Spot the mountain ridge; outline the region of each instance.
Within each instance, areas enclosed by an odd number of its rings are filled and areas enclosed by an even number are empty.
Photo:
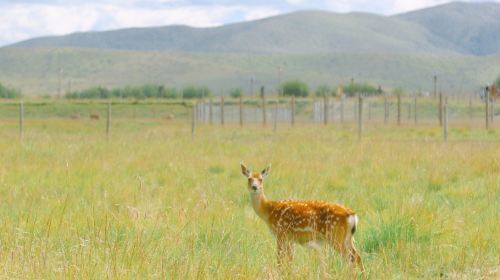
[[[59,47],[159,51],[171,51],[213,53],[260,53],[264,54],[283,53],[293,54],[324,53],[348,50],[362,52],[382,51],[397,53],[459,53],[473,55],[488,55],[500,52],[500,17],[490,16],[500,13],[500,4],[492,3],[468,3],[455,2],[393,16],[383,16],[374,14],[357,12],[345,13],[335,13],[315,10],[294,12],[252,21],[240,22],[214,27],[201,28],[178,25],[155,27],[128,28],[106,31],[72,33],[68,35],[34,38],[6,46],[35,48],[42,47]]]

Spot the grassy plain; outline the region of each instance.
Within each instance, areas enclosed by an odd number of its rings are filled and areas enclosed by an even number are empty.
[[[271,127],[199,126],[192,140],[188,120],[140,119],[115,119],[109,139],[104,134],[104,121],[32,118],[26,119],[24,139],[19,142],[17,120],[7,118],[0,120],[0,278],[64,278],[99,279],[108,278],[223,279],[314,279],[319,277],[318,265],[312,251],[298,247],[291,268],[282,272],[276,267],[274,238],[253,212],[246,189],[246,181],[239,172],[239,162],[243,160],[251,167],[262,168],[271,161],[273,168],[266,184],[267,196],[272,199],[317,199],[342,203],[354,209],[360,218],[356,239],[370,279],[415,279],[499,277],[500,195],[500,131],[464,126],[451,129],[449,143],[441,142],[441,129],[427,124],[420,127],[385,125],[366,126],[363,142],[356,141],[356,127],[335,125],[280,125],[276,134]],[[329,273],[337,279],[349,276],[347,267],[335,253],[327,250]]]

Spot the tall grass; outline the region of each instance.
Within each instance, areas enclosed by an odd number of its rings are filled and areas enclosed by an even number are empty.
[[[253,212],[238,164],[242,160],[257,170],[272,161],[273,168],[265,186],[269,198],[320,199],[344,204],[354,209],[361,219],[355,239],[371,279],[410,278],[462,278],[495,277],[494,270],[499,267],[500,159],[499,134],[470,130],[476,141],[451,141],[446,144],[429,137],[429,133],[439,133],[438,129],[385,128],[367,129],[363,142],[357,142],[353,128],[332,126],[327,127],[313,126],[278,129],[278,134],[259,127],[198,127],[195,140],[191,140],[188,124],[178,123],[152,123],[142,127],[126,122],[116,122],[109,140],[105,138],[102,123],[64,120],[32,121],[26,123],[27,130],[22,143],[18,141],[14,122],[2,122],[0,129],[0,278],[80,278],[91,279],[114,278],[215,279],[302,279],[319,277],[318,265],[313,253],[304,248],[296,247],[296,256],[289,269],[278,270],[275,260],[275,241],[265,226]],[[329,273],[336,278],[349,277],[349,269],[335,253],[327,250]]]

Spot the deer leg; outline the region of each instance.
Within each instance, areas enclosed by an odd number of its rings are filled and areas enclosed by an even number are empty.
[[[285,263],[290,263],[293,259],[293,245],[290,241],[285,238],[277,238],[277,249],[278,265],[282,265]]]
[[[354,245],[354,238],[352,237],[350,238],[349,247],[349,259],[351,263],[353,263],[361,270],[362,274],[365,274],[365,271],[360,254],[359,254]]]

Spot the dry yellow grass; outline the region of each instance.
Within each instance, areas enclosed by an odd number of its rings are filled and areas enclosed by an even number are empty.
[[[269,198],[319,199],[342,203],[354,209],[360,217],[356,240],[371,279],[416,278],[433,279],[442,277],[476,279],[480,277],[494,277],[499,265],[500,155],[499,132],[468,129],[467,141],[460,140],[464,135],[452,130],[450,143],[440,142],[440,130],[436,128],[387,127],[367,128],[364,141],[357,143],[354,127],[298,126],[294,128],[282,127],[273,135],[271,128],[199,127],[192,141],[188,123],[114,123],[111,138],[106,140],[102,124],[88,121],[52,120],[30,120],[22,143],[18,142],[15,122],[2,122],[0,130],[0,278],[78,278],[91,279],[114,278],[221,279],[302,279],[319,277],[318,266],[312,252],[298,246],[295,260],[288,270],[280,271],[276,268],[274,239],[253,212],[239,166],[241,160],[258,169],[270,162],[274,165],[265,187]],[[332,252],[327,250],[329,273],[337,278],[347,277],[349,273],[343,261]]]

